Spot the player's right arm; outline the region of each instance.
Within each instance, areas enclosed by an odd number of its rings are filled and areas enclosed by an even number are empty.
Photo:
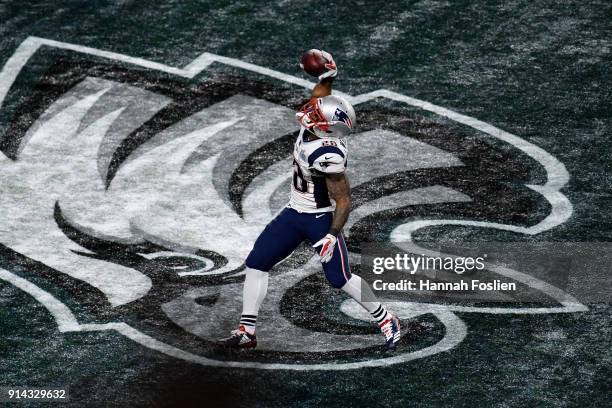
[[[325,51],[322,51],[323,56],[328,60],[325,66],[328,70],[322,74],[318,77],[319,81],[312,90],[311,94],[311,98],[320,98],[326,96],[331,95],[332,91],[332,85],[333,81],[337,74],[338,70],[335,62],[331,54]]]
[[[315,85],[311,93],[311,98],[320,98],[326,96],[331,95],[332,91],[332,87],[333,77],[325,78]]]

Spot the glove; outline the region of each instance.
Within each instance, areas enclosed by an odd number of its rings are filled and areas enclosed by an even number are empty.
[[[325,66],[328,70],[322,74],[318,77],[319,81],[329,77],[335,77],[337,74],[337,67],[335,62],[331,54],[328,52],[321,50],[322,55],[326,58],[327,62]]]
[[[327,235],[312,246],[315,248],[321,246],[319,253],[321,263],[326,263],[330,261],[333,255],[334,249],[337,242],[337,237],[331,234],[327,234]]]

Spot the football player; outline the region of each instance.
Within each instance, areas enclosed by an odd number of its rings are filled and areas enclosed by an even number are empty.
[[[359,277],[351,272],[348,252],[342,230],[348,218],[351,207],[350,187],[346,174],[348,151],[346,138],[356,124],[356,117],[352,105],[342,98],[332,95],[332,83],[338,72],[335,62],[329,53],[322,51],[322,56],[326,59],[325,72],[318,77],[319,81],[312,91],[311,99],[296,115],[301,128],[293,149],[293,174],[289,203],[266,227],[256,241],[245,262],[246,268],[243,292],[243,309],[238,330],[232,331],[231,336],[219,341],[222,346],[233,348],[252,348],[256,346],[256,325],[258,313],[267,291],[269,270],[276,264],[291,254],[303,240],[308,240],[318,253],[326,278],[334,288],[340,288],[365,308],[372,316],[382,331],[388,349],[394,350],[400,338],[400,321],[375,299],[368,284]]]

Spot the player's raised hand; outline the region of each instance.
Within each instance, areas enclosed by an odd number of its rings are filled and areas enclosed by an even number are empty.
[[[331,54],[328,52],[316,49],[312,49],[304,53],[300,62],[300,67],[308,74],[316,77],[320,80],[336,76],[338,71],[336,64]]]
[[[333,255],[334,249],[337,242],[337,238],[332,234],[328,234],[312,246],[315,248],[322,246],[319,250],[320,261],[323,263],[326,263],[330,261]]]
[[[326,70],[323,74],[319,75],[317,79],[322,80],[325,78],[331,77],[335,77],[336,76],[338,71],[337,66],[331,54],[330,53],[323,50],[321,50],[322,57],[323,56],[326,60],[324,66]]]

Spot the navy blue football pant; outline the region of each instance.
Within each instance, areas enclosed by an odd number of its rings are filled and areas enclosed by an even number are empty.
[[[313,245],[328,233],[333,217],[333,212],[317,213],[302,213],[290,208],[285,208],[267,225],[256,241],[253,248],[247,258],[245,263],[247,267],[267,272],[275,265],[291,254],[305,239]],[[333,256],[329,262],[322,264],[326,277],[332,286],[340,289],[351,277],[347,247],[342,233],[339,233]],[[314,251],[318,251],[321,247],[317,247]]]

